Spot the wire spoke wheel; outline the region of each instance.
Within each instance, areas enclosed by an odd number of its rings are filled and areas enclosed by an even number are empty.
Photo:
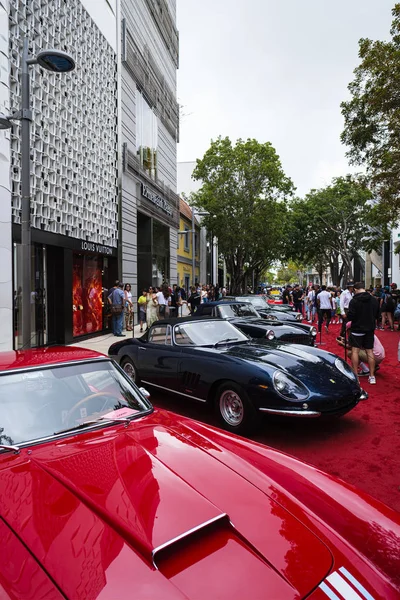
[[[244,406],[242,400],[237,392],[233,390],[227,389],[221,395],[219,401],[219,406],[221,415],[228,425],[232,427],[238,427],[242,423],[244,416]]]
[[[122,367],[125,373],[131,378],[133,382],[137,382],[137,377],[136,370],[134,365],[130,360],[126,360],[123,364]]]

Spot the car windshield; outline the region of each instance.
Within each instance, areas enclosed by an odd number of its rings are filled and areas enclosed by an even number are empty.
[[[250,298],[246,298],[246,302],[250,302],[251,303],[253,307],[266,310],[264,309],[268,308],[267,304],[265,301],[262,297],[254,297]]]
[[[224,304],[219,306],[221,317],[225,318],[238,317],[258,317],[259,315],[251,303],[248,302],[240,304]]]
[[[217,344],[225,340],[229,340],[233,342],[247,342],[248,338],[239,330],[229,323],[224,321],[217,321],[197,321],[180,324],[175,326],[174,331],[175,344],[185,346],[208,346]]]
[[[6,373],[0,376],[0,444],[11,445],[38,439],[46,438],[64,430],[82,426],[87,421],[103,418],[105,422],[109,420],[135,417],[151,409],[151,404],[144,399],[139,392],[111,362],[106,360],[102,361],[97,360],[71,365],[46,367],[39,369]]]

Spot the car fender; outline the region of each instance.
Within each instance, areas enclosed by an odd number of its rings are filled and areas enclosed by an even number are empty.
[[[126,357],[131,357],[132,359],[137,361],[138,355],[139,340],[132,338],[113,344],[109,349],[108,352],[109,357],[114,359],[120,364],[122,360]]]

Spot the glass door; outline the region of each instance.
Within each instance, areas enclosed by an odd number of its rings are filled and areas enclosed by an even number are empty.
[[[31,278],[30,299],[31,321],[31,347],[37,347],[46,345],[48,340],[47,313],[47,270],[46,247],[39,244],[32,244],[31,249]],[[22,261],[20,244],[14,244],[14,336],[16,349],[22,349],[22,328],[21,324],[22,314],[22,271],[21,267]]]

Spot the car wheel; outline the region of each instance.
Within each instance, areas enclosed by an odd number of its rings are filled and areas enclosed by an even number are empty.
[[[135,383],[138,385],[140,383],[140,379],[138,376],[136,368],[133,362],[130,358],[126,358],[122,360],[121,366],[124,371],[133,381]]]
[[[226,382],[218,388],[215,399],[215,409],[223,428],[231,432],[241,434],[248,432],[254,429],[257,421],[256,416],[256,410],[249,400],[245,391],[237,384],[233,382]]]

